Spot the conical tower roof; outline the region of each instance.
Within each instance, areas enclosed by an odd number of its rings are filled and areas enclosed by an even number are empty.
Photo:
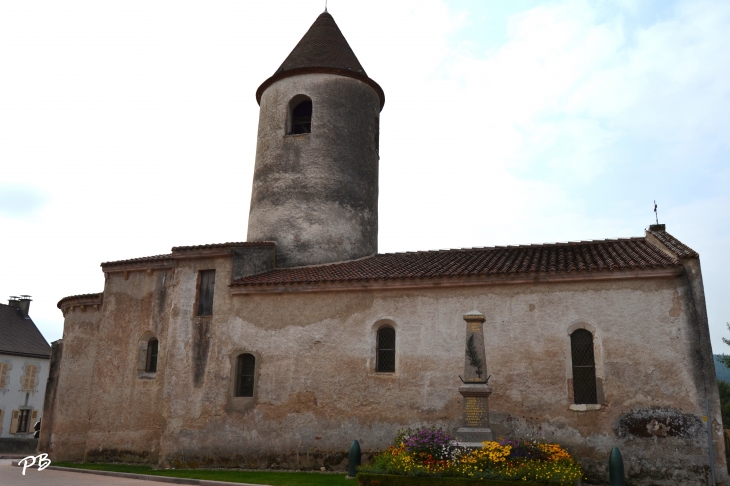
[[[266,80],[257,90],[256,97],[259,104],[263,92],[272,84],[281,79],[299,74],[318,73],[326,73],[337,74],[358,79],[370,85],[377,93],[381,101],[381,110],[384,103],[384,94],[382,88],[373,80],[369,78],[333,18],[328,12],[324,12],[315,21],[273,76]]]

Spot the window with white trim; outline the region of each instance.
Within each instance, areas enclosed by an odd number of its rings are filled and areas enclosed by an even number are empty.
[[[589,331],[585,329],[578,329],[570,335],[571,343],[571,352],[574,400],[574,404],[597,404],[596,372],[593,339],[593,334]]]

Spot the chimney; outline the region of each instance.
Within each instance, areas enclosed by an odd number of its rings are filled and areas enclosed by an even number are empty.
[[[31,296],[27,295],[21,295],[19,301],[19,303],[18,307],[22,313],[25,317],[28,317],[29,313],[29,308],[31,300]]]
[[[19,300],[20,298],[16,296],[10,296],[8,301],[8,305],[14,307],[19,308],[20,304]]]

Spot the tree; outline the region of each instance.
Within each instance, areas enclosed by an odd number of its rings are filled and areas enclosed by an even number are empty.
[[[723,354],[718,357],[718,361],[719,361],[725,365],[726,367],[730,368],[730,355]],[[722,340],[725,344],[730,345],[730,340],[724,337],[723,336]],[[726,323],[728,330],[730,330],[730,323]]]
[[[721,411],[723,427],[730,428],[730,383],[722,380],[718,380],[718,387],[721,405]],[[718,357],[718,361],[722,363],[730,369],[730,355],[723,354]],[[725,344],[730,345],[730,340],[723,337],[722,339]],[[729,331],[730,329],[730,323],[725,323]]]

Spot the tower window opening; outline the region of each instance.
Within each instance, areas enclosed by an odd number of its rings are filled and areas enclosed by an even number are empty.
[[[573,376],[574,398],[575,404],[597,404],[597,393],[594,352],[593,340],[593,336],[590,331],[583,329],[579,329],[571,334],[571,352]]]
[[[376,371],[382,373],[395,373],[395,352],[396,334],[395,329],[387,325],[380,328],[377,332],[377,348]]]
[[[312,103],[311,99],[306,99],[298,103],[293,109],[291,113],[291,129],[289,134],[298,134],[311,133]]]
[[[252,354],[245,353],[247,354],[242,354],[237,357],[236,387],[235,392],[235,397],[253,397],[254,393],[255,358]]]
[[[197,311],[198,316],[212,316],[215,279],[215,270],[204,270],[199,272],[198,283],[198,293],[197,298],[198,302]]]
[[[158,351],[158,347],[159,343],[158,340],[153,338],[148,343],[147,347],[146,362],[145,371],[153,373],[157,371]]]

